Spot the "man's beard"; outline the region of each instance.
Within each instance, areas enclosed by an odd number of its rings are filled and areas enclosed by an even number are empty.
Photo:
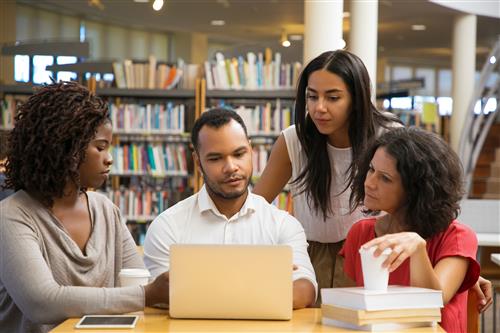
[[[234,191],[229,193],[222,191],[222,190],[216,183],[209,180],[207,176],[202,172],[203,178],[206,186],[210,193],[216,196],[227,200],[234,199],[238,198],[242,196],[247,192],[250,179],[248,178],[244,179],[245,183],[246,183],[244,187],[241,191]]]

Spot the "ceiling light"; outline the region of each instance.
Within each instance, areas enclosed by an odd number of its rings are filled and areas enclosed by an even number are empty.
[[[339,44],[339,49],[341,49],[345,48],[346,44],[345,40],[344,39],[340,39]]]
[[[223,26],[225,25],[225,21],[223,20],[212,20],[211,23],[211,25],[216,26]]]
[[[497,59],[496,58],[495,56],[491,56],[489,60],[489,61],[491,64],[495,64]]]
[[[415,31],[422,31],[426,30],[426,26],[422,24],[415,24],[411,26],[411,29]]]
[[[288,37],[285,31],[283,31],[281,35],[280,41],[282,46],[287,48],[288,47],[292,44],[291,43],[288,39]]]
[[[153,8],[155,11],[159,11],[163,7],[164,1],[165,0],[154,0],[153,4]]]

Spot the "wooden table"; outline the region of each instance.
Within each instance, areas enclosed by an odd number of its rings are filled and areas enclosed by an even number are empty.
[[[137,312],[141,315],[134,329],[122,329],[104,330],[107,332],[121,332],[125,333],[132,332],[353,332],[350,330],[329,326],[325,326],[321,325],[321,310],[316,308],[304,309],[294,311],[292,320],[288,321],[269,321],[247,320],[208,320],[174,319],[169,318],[167,310],[163,310],[151,308],[146,308],[145,312]],[[56,333],[67,332],[84,333],[90,333],[103,332],[103,330],[79,329],[73,328],[80,318],[70,318],[50,332]],[[403,332],[446,332],[438,326],[434,327],[416,328],[406,330]]]

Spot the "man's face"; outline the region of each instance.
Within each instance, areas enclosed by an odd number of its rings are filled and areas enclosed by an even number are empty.
[[[243,129],[239,123],[233,120],[219,128],[212,128],[204,125],[199,132],[198,141],[198,150],[195,158],[202,173],[208,191],[214,201],[218,199],[237,199],[246,194],[252,171],[252,149]]]

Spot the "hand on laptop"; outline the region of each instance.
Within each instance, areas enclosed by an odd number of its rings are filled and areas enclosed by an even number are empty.
[[[169,272],[165,272],[155,278],[155,280],[144,287],[145,291],[145,306],[151,306],[158,303],[164,303],[168,304],[169,300]]]

